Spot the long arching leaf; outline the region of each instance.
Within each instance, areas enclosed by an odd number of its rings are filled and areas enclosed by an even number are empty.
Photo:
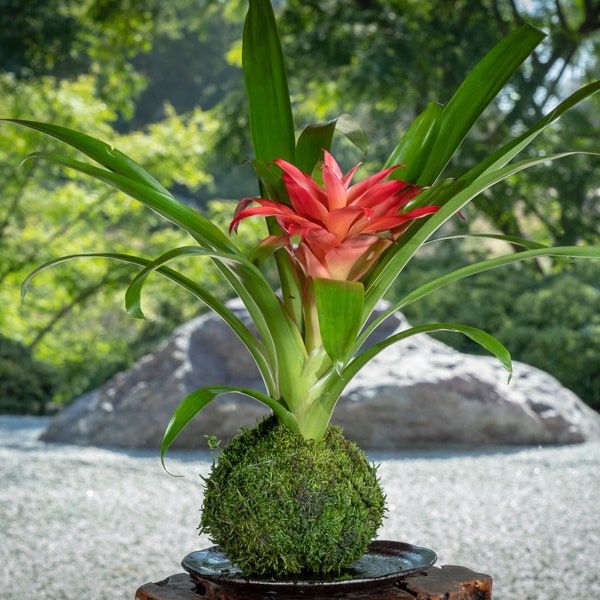
[[[263,342],[273,373],[277,373],[276,381],[287,383],[289,387],[303,367],[306,357],[303,341],[297,325],[275,294],[263,274],[241,254],[227,236],[209,220],[167,194],[163,194],[143,184],[107,170],[62,156],[39,153],[33,156],[51,160],[106,182],[143,203],[188,232],[208,250],[213,249],[211,257],[247,308]]]
[[[461,268],[426,283],[405,296],[395,304],[397,310],[428,295],[449,284],[464,278],[493,269],[535,258],[546,257],[564,257],[572,259],[581,258],[600,258],[600,247],[572,246],[568,247],[556,247],[527,250],[478,262]]]
[[[154,271],[158,271],[170,261],[183,257],[196,256],[210,258],[218,264],[230,263],[232,272],[241,272],[238,294],[245,304],[264,343],[266,363],[269,367],[262,377],[268,381],[277,381],[277,366],[286,364],[286,360],[293,364],[295,356],[298,368],[304,364],[305,355],[303,342],[272,290],[260,271],[244,257],[207,250],[193,245],[170,250],[147,264],[133,279],[126,292],[126,308],[133,316],[143,317],[141,306],[141,292],[147,277]],[[286,353],[284,357],[279,356],[278,348],[284,348]],[[277,388],[269,387],[269,391],[278,396]]]
[[[159,271],[161,267],[174,260],[185,257],[196,256],[215,259],[216,258],[222,259],[226,257],[231,260],[239,258],[235,256],[228,256],[223,253],[218,253],[196,246],[186,246],[169,250],[157,258],[149,261],[145,267],[133,278],[128,287],[125,294],[125,303],[127,312],[132,316],[136,318],[145,318],[141,306],[141,296],[144,285],[149,275],[155,271]]]
[[[120,174],[64,156],[55,154],[38,152],[30,154],[28,159],[41,158],[75,170],[108,184],[140,202],[190,234],[203,246],[232,253],[240,252],[227,236],[213,223],[202,215],[176,199],[168,192],[161,192],[141,182]]]
[[[126,294],[128,305],[134,312],[145,279],[154,270],[160,270],[168,262],[177,258],[194,255],[211,258],[216,264],[227,268],[233,277],[229,280],[247,309],[262,341],[266,367],[261,363],[257,363],[267,383],[274,382],[268,386],[269,392],[275,397],[285,396],[290,397],[281,386],[287,383],[293,386],[298,374],[304,368],[306,353],[303,340],[295,324],[261,272],[245,257],[190,246],[169,251],[148,264],[133,280]]]
[[[155,265],[152,270],[160,274],[189,292],[202,302],[223,320],[233,331],[248,350],[255,362],[266,386],[270,393],[276,394],[278,389],[272,365],[267,359],[264,348],[254,335],[235,314],[225,304],[195,282],[178,272],[163,265]],[[24,299],[29,286],[34,278],[44,271],[64,262],[82,258],[99,258],[119,261],[147,269],[152,265],[152,261],[142,257],[118,253],[85,253],[64,256],[47,262],[41,265],[29,274],[22,283],[21,290],[22,299]]]
[[[85,154],[101,165],[114,172],[146,185],[161,193],[168,194],[166,189],[140,165],[111,145],[88,135],[74,130],[53,124],[29,120],[9,119],[0,119],[0,121],[12,123],[32,129],[53,137]]]
[[[144,184],[136,182],[118,174],[59,155],[38,153],[31,156],[48,159],[106,182],[133,197],[187,231],[207,249],[214,249],[212,257],[247,308],[269,353],[271,364],[280,365],[283,371],[301,371],[306,355],[301,337],[296,324],[277,298],[264,275],[241,254],[225,234],[210,221],[171,196],[157,192]],[[284,375],[285,380],[291,380]],[[281,351],[284,355],[278,356]]]
[[[528,146],[546,128],[577,104],[600,91],[600,81],[595,81],[581,88],[569,96],[527,131],[503,146],[459,178],[466,183],[472,182],[483,174],[489,173],[504,166]]]
[[[365,312],[363,318],[364,322],[406,265],[427,240],[443,225],[463,209],[471,200],[490,187],[512,175],[538,164],[579,153],[573,151],[559,154],[542,157],[536,157],[509,164],[490,173],[483,174],[465,187],[458,181],[442,187],[439,195],[447,198],[441,198],[441,208],[426,219],[423,219],[412,235],[401,236],[398,245],[393,245],[371,272],[365,283]],[[436,188],[425,191],[435,195]]]
[[[413,327],[388,337],[383,341],[368,348],[359,354],[343,371],[344,381],[343,386],[371,360],[383,350],[391,345],[406,339],[414,335],[425,333],[434,333],[443,331],[456,332],[467,336],[496,357],[504,369],[509,373],[509,382],[512,374],[512,361],[509,352],[504,345],[493,336],[481,329],[461,324],[443,323],[437,323]]]
[[[352,360],[342,371],[341,376],[334,377],[330,376],[324,385],[328,392],[320,397],[319,402],[324,412],[332,412],[338,399],[352,378],[370,361],[378,354],[389,346],[415,335],[426,333],[427,334],[445,331],[460,333],[469,337],[497,358],[504,369],[508,372],[510,381],[512,370],[512,361],[509,352],[502,343],[488,333],[480,329],[466,325],[449,323],[436,323],[408,328],[390,336],[381,342],[367,348]]]
[[[455,182],[446,181],[424,191],[416,198],[420,203],[447,204],[467,188],[504,169],[506,165],[531,143],[543,130],[580,102],[600,91],[600,81],[596,81],[575,92],[544,117],[535,125],[519,137],[511,141],[463,175]],[[365,304],[365,310],[370,312],[385,293],[404,266],[411,258],[419,247],[441,226],[439,219],[442,217],[444,223],[465,205],[456,202],[450,209],[415,223],[386,254],[369,276],[366,286],[369,290]],[[565,153],[546,158],[549,160],[573,153]],[[396,259],[394,268],[388,270],[387,265]],[[525,164],[526,168],[536,163],[534,158],[534,162],[529,165]],[[503,175],[496,183],[509,175]],[[465,204],[477,195],[475,193]],[[382,277],[384,271],[388,272]]]
[[[161,461],[166,470],[164,460],[167,451],[186,425],[206,406],[220,396],[229,393],[239,393],[255,399],[269,407],[283,424],[287,426],[294,432],[299,433],[297,422],[293,414],[284,407],[281,403],[266,395],[256,390],[239,387],[221,385],[223,386],[211,386],[199,389],[188,395],[178,406],[166,428],[161,445]]]
[[[571,246],[567,247],[545,247],[523,251],[478,262],[458,269],[443,276],[434,279],[420,286],[396,302],[391,305],[364,329],[354,346],[354,352],[363,344],[368,336],[387,318],[396,311],[430,294],[455,281],[496,268],[540,257],[562,257],[574,259],[579,258],[600,258],[600,247]]]

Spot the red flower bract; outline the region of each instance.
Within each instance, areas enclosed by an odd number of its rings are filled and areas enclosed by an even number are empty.
[[[351,181],[360,163],[344,175],[332,155],[325,150],[322,171],[323,186],[289,162],[279,159],[274,161],[283,171],[283,181],[288,193],[290,206],[263,198],[246,198],[239,203],[229,230],[235,230],[242,219],[257,215],[275,217],[282,234],[267,237],[260,245],[274,248],[286,248],[296,266],[300,268],[305,277],[357,281],[368,271],[388,247],[397,239],[413,220],[434,213],[439,207],[427,206],[402,212],[408,203],[421,191],[420,187],[397,179],[385,180],[399,165],[382,170],[351,186]]]

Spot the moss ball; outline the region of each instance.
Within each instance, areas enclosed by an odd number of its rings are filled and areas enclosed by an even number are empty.
[[[364,554],[382,522],[385,506],[385,498],[376,473],[376,467],[368,462],[363,452],[353,443],[344,438],[339,428],[330,426],[322,442],[307,441],[270,417],[251,429],[244,429],[222,450],[205,483],[205,492],[200,529],[248,576],[264,576],[284,579],[293,576],[324,576],[337,575]]]

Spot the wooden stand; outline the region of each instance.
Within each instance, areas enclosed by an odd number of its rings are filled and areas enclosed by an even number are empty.
[[[373,592],[354,593],[338,597],[353,600],[491,600],[492,578],[488,575],[474,572],[464,567],[447,565],[440,567],[431,567],[416,575],[408,576],[396,584]],[[207,581],[195,581],[186,572],[168,576],[165,580],[155,583],[147,583],[137,590],[134,600],[265,600],[274,596],[253,594],[232,594],[226,589]],[[311,597],[310,600],[324,600],[320,597]],[[297,600],[290,596],[286,596],[286,600]],[[308,596],[303,596],[304,600],[308,600]]]

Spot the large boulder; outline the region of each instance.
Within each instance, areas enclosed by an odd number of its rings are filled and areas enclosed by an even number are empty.
[[[418,335],[392,346],[380,353],[349,384],[335,411],[333,421],[344,429],[344,434],[366,449],[395,449],[418,445],[517,445],[574,443],[600,439],[600,416],[548,374],[521,363],[515,363],[512,381],[508,385],[506,373],[494,358],[462,354],[426,335]],[[118,374],[100,388],[83,396],[55,417],[41,438],[46,441],[101,446],[146,448],[159,447],[165,427],[178,404],[188,393],[202,386],[222,384],[264,389],[257,370],[248,353],[236,337],[218,317],[208,314],[181,325],[153,354],[143,357],[129,370]],[[206,435],[212,435],[225,442],[243,425],[251,426],[267,412],[264,406],[242,395],[231,394],[218,399],[203,410],[180,435],[173,447],[186,448],[206,448]],[[409,327],[402,314],[396,313],[385,322],[376,337]],[[234,303],[230,306],[247,323],[249,318],[242,307]]]

